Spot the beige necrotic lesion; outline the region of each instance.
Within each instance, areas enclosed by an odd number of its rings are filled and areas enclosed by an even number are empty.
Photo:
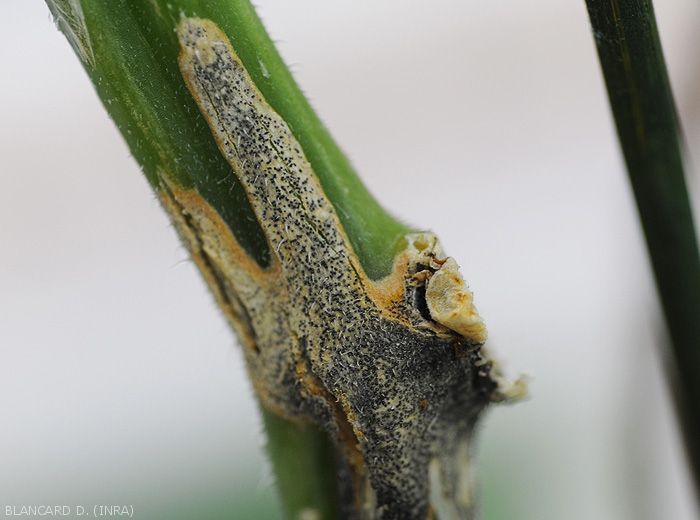
[[[269,247],[295,291],[303,293],[320,289],[317,276],[333,276],[340,287],[356,287],[365,283],[359,262],[354,254],[333,207],[325,195],[299,144],[286,123],[267,102],[250,77],[226,36],[212,21],[195,18],[183,18],[177,28],[181,47],[179,63],[183,78],[209,125],[220,150],[231,166],[233,172],[244,187],[256,217],[268,240]]]
[[[392,274],[378,282],[367,279],[334,210],[290,128],[262,96],[226,36],[212,21],[184,17],[176,28],[181,48],[179,59],[181,73],[232,172],[243,185],[257,220],[267,239],[272,258],[270,268],[262,269],[248,257],[219,215],[195,190],[180,189],[162,174],[162,198],[201,271],[245,346],[247,364],[257,395],[265,407],[286,418],[329,421],[322,425],[334,431],[357,478],[355,489],[366,497],[380,484],[391,487],[397,495],[412,493],[404,487],[404,468],[420,467],[426,452],[434,416],[451,393],[437,387],[464,383],[471,377],[464,356],[450,358],[452,350],[436,346],[436,341],[463,346],[468,355],[479,355],[476,349],[486,338],[486,330],[454,259],[442,257],[437,237],[429,233],[408,235],[406,250],[396,258]],[[426,374],[403,370],[398,380],[394,369],[427,355],[440,356],[451,377],[425,384]],[[418,287],[424,289],[429,318],[417,310],[408,293]],[[368,454],[371,461],[379,453],[398,468],[394,473],[363,458]],[[408,496],[405,501],[422,508],[424,497]],[[370,487],[368,474],[376,479]]]
[[[316,281],[316,276],[334,276],[337,286],[353,287],[367,296],[382,310],[389,309],[402,299],[406,267],[413,260],[406,255],[400,256],[392,274],[376,284],[366,278],[330,202],[326,197],[310,165],[286,123],[269,105],[257,88],[224,33],[212,21],[195,18],[183,18],[178,27],[178,36],[181,44],[180,67],[187,85],[209,124],[219,147],[245,188],[259,222],[268,239],[270,247],[288,278],[293,277],[299,292],[323,290]],[[486,338],[486,329],[473,303],[473,298],[464,281],[454,259],[443,259],[426,284],[426,298],[432,319],[475,343],[483,343]],[[440,248],[434,235],[426,233],[411,236],[418,255]]]

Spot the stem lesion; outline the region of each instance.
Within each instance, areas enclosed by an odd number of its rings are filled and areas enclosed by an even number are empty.
[[[291,517],[309,506],[327,518],[424,518],[441,509],[439,501],[453,502],[458,517],[468,518],[472,508],[459,505],[455,486],[441,484],[444,492],[431,494],[430,467],[458,480],[463,465],[456,447],[468,444],[475,423],[489,403],[503,393],[498,374],[482,347],[486,333],[455,262],[440,255],[437,238],[428,233],[415,233],[386,214],[364,188],[299,91],[246,0],[182,0],[142,2],[117,0],[82,4],[86,22],[95,38],[96,68],[88,70],[203,275],[242,343],[249,373],[268,428],[273,458],[284,462],[282,442],[298,443],[309,460],[296,465],[303,475],[289,473],[283,462],[276,467]],[[424,276],[416,275],[427,254],[435,263]],[[418,308],[412,291],[423,289],[424,308]],[[329,466],[337,497],[320,478],[327,478]],[[263,79],[251,64],[264,63],[267,73]]]
[[[444,469],[457,470],[446,448],[468,440],[476,420],[498,387],[480,350],[486,331],[472,304],[472,299],[453,259],[441,258],[437,238],[423,234],[404,236],[406,249],[390,278],[398,278],[397,300],[374,299],[378,285],[366,276],[335,211],[305,155],[283,119],[267,104],[224,34],[211,20],[184,17],[177,28],[182,50],[179,61],[182,74],[221,151],[242,183],[270,246],[284,242],[284,247],[272,248],[273,281],[257,294],[260,301],[242,300],[251,314],[260,352],[267,362],[249,358],[250,371],[264,406],[291,420],[309,420],[332,433],[341,456],[340,468],[348,468],[353,498],[340,507],[352,518],[423,518],[430,509],[428,466],[436,458]],[[425,318],[407,296],[419,265],[432,262],[436,265],[424,279],[430,320]],[[231,284],[239,297],[242,293],[234,279]],[[232,265],[223,272],[236,272]]]
[[[210,240],[215,236],[218,242],[225,235],[220,232],[213,232],[213,228],[226,229],[225,223],[217,222],[213,211],[204,203],[196,192],[184,190],[174,185],[165,175],[161,175],[161,185],[157,192],[163,208],[167,211],[178,233],[211,291],[219,307],[236,333],[243,347],[254,352],[258,351],[255,333],[249,314],[241,300],[231,288],[229,277],[225,274],[216,259],[224,248],[220,246],[213,248],[205,243],[205,238]],[[234,245],[227,248],[241,266],[255,259],[246,259],[247,255],[237,243],[233,242]],[[209,218],[196,217],[196,212],[211,213]],[[203,229],[200,224],[203,220],[211,224],[210,230]]]

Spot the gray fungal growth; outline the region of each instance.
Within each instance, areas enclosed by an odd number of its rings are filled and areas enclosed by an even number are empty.
[[[389,519],[434,518],[439,509],[458,519],[472,517],[467,458],[469,442],[476,419],[499,389],[489,361],[480,350],[486,333],[453,261],[442,258],[436,237],[426,232],[408,236],[406,250],[396,258],[392,275],[378,282],[367,279],[336,214],[287,124],[268,104],[254,84],[223,32],[212,21],[183,17],[177,31],[181,47],[179,62],[183,78],[209,125],[221,151],[245,189],[273,256],[270,266],[264,269],[248,257],[222,219],[196,191],[182,189],[168,180],[167,172],[161,172],[160,197],[219,303],[241,341],[255,392],[264,407],[285,418],[319,423],[334,436],[341,458],[343,513],[346,518]],[[450,295],[459,294],[468,301],[456,306]],[[436,318],[430,315],[436,304],[443,312]],[[447,509],[435,503],[436,499],[451,503]],[[440,274],[443,265],[449,265],[448,277]],[[447,279],[459,279],[456,288]]]

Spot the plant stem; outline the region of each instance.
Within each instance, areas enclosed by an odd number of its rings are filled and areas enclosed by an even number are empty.
[[[587,0],[587,6],[620,142],[637,205],[670,338],[668,357],[668,378],[673,388],[686,445],[689,464],[700,496],[700,367],[700,261],[691,207],[685,183],[680,130],[655,19],[651,0]]]
[[[205,123],[183,83],[177,64],[179,49],[175,29],[182,16],[197,16],[215,21],[225,32],[255,83],[270,104],[285,120],[298,140],[335,208],[368,277],[377,279],[389,274],[395,254],[403,247],[402,238],[411,229],[387,213],[364,186],[350,163],[313,110],[286,67],[249,0],[112,0],[106,1],[46,0],[60,27],[74,46],[108,111],[118,126],[150,183],[157,186],[158,168],[185,186],[195,186],[225,218],[248,251],[264,263],[266,258],[265,243],[240,184],[229,185],[230,167],[220,155]]]
[[[81,1],[77,0],[46,0],[54,17],[81,60],[107,110],[117,125],[150,184],[159,191],[162,175],[182,188],[194,188],[217,210],[248,254],[262,266],[270,264],[270,250],[243,188],[220,153],[208,127],[183,82],[176,60],[181,49],[174,31],[181,16],[194,13],[215,20],[230,33],[233,44],[260,88],[277,110],[284,115],[316,168],[325,187],[333,193],[333,200],[368,271],[378,277],[388,273],[394,253],[386,244],[397,244],[407,229],[385,212],[361,184],[349,163],[309,105],[276,50],[250,3],[246,0],[162,0],[147,2],[136,0]],[[277,463],[289,448],[307,456],[293,458],[295,471],[278,471],[277,480],[284,508],[292,519],[304,508],[317,510],[325,520],[336,517],[326,498],[336,496],[336,482],[327,476],[335,471],[335,460],[328,448],[330,440],[325,432],[276,417],[263,409],[264,423],[268,433],[267,445],[275,466],[279,470],[292,459]]]
[[[318,512],[322,519],[335,519],[340,517],[338,491],[335,486],[336,478],[335,450],[327,434],[315,425],[290,423],[263,409],[262,413],[268,439],[268,450],[277,480],[281,501],[287,518],[298,518],[301,512],[308,508]],[[302,486],[298,484],[299,480],[306,480],[306,485]]]
[[[109,113],[118,126],[241,343],[252,385],[263,409],[269,449],[285,511],[290,518],[429,518],[437,511],[441,518],[472,519],[475,508],[470,488],[470,441],[476,422],[490,401],[519,397],[522,387],[508,387],[481,348],[487,333],[454,259],[444,257],[437,236],[412,231],[385,212],[363,185],[302,94],[275,49],[248,0],[46,0],[59,24],[81,59]]]

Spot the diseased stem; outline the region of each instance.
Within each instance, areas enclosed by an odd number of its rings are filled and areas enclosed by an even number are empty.
[[[671,341],[668,356],[668,378],[673,388],[688,454],[688,461],[695,478],[696,490],[700,496],[700,357],[700,261],[692,212],[685,183],[680,130],[658,33],[651,0],[587,0],[587,6],[620,142],[637,204]]]
[[[176,1],[104,0],[82,2],[78,0],[46,0],[58,25],[70,42],[91,78],[105,107],[117,125],[150,184],[158,191],[163,177],[184,188],[196,189],[216,210],[227,224],[244,250],[261,266],[269,265],[271,257],[266,238],[259,226],[243,188],[220,153],[207,125],[183,82],[177,61],[180,48],[174,29],[182,13],[197,12],[223,21],[236,37],[238,52],[245,56],[261,85],[291,117],[298,119],[297,132],[319,137],[315,147],[329,178],[338,170],[346,172],[350,167],[303,97],[273,45],[249,2],[236,0]],[[298,470],[306,475],[305,479],[291,478],[290,474],[277,476],[281,489],[298,490],[299,495],[314,498],[308,489],[325,489],[328,496],[335,494],[336,484],[317,471],[318,463],[333,469],[335,461],[327,456],[328,439],[322,441],[322,434],[300,435],[296,426],[280,418],[274,422],[266,421],[267,427],[281,429],[270,433],[269,450],[278,453],[284,451],[284,446],[275,446],[276,440],[294,436],[297,448],[307,453],[318,451],[316,458],[304,459],[309,466]],[[323,513],[325,501],[302,504]],[[358,204],[370,195],[359,191]],[[387,241],[395,240],[392,234],[378,237]],[[367,254],[367,258],[377,258],[382,255]],[[322,518],[333,518],[332,514],[323,514]]]
[[[69,39],[222,310],[240,340],[252,384],[263,411],[269,448],[286,514],[291,518],[428,518],[438,511],[442,520],[472,518],[474,508],[468,462],[474,425],[489,402],[518,396],[522,387],[507,388],[481,349],[487,334],[455,260],[444,257],[435,235],[412,231],[385,212],[363,185],[298,88],[247,0],[46,0],[59,25]]]

